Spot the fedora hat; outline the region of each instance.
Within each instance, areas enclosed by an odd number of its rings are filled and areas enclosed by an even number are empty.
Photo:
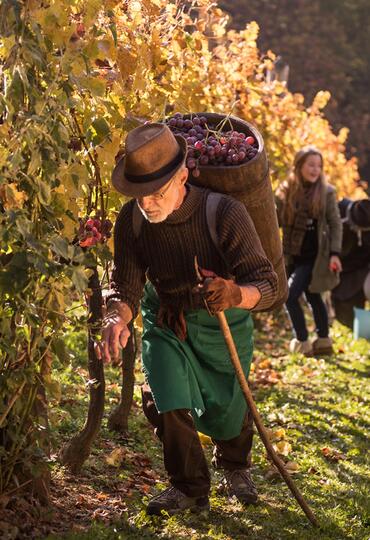
[[[160,123],[148,123],[129,131],[125,143],[125,152],[114,168],[112,175],[112,183],[115,189],[126,196],[137,197],[150,195],[158,190],[169,181],[185,162],[187,149],[186,141],[182,136],[173,134],[166,124]]]

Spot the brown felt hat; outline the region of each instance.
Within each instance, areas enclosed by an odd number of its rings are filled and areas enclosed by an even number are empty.
[[[114,168],[112,175],[112,183],[116,190],[127,196],[138,197],[150,195],[155,192],[168,182],[185,162],[187,147],[185,139],[181,136],[173,134],[166,124],[158,123],[148,123],[134,129],[128,133],[125,144],[125,152]]]

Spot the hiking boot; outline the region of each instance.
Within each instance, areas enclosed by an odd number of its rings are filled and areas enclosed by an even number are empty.
[[[310,340],[303,341],[299,341],[299,340],[295,338],[291,340],[290,344],[289,349],[291,353],[300,353],[305,355],[306,356],[312,356],[313,352],[313,348],[311,343]]]
[[[225,470],[223,482],[225,485],[229,496],[235,496],[241,503],[248,504],[255,504],[258,499],[258,495],[256,487],[252,479],[251,474],[249,469],[238,469],[230,471]]]
[[[326,337],[322,338],[319,337],[313,341],[313,352],[314,356],[319,356],[332,355],[334,351],[333,350],[332,341],[330,337]]]
[[[209,509],[209,500],[207,495],[199,497],[189,497],[173,486],[171,486],[163,491],[158,495],[152,498],[149,502],[146,511],[147,515],[161,515],[162,510],[171,515],[179,513],[189,509],[195,513],[201,512]]]

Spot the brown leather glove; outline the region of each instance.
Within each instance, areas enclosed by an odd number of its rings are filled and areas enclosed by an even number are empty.
[[[185,341],[187,334],[187,329],[183,309],[163,304],[161,304],[158,312],[156,322],[158,327],[164,328],[166,327],[173,331],[180,341]]]
[[[232,280],[225,279],[217,276],[213,278],[207,277],[200,287],[200,291],[207,302],[209,310],[213,314],[239,305],[242,300],[242,294],[239,286]],[[204,271],[200,270],[203,276]]]

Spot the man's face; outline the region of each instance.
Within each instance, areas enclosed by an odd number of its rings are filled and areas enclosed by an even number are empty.
[[[182,168],[160,190],[151,195],[137,198],[138,206],[145,218],[147,220],[151,223],[159,223],[163,221],[175,210],[180,206],[183,200],[185,193],[184,185],[188,176],[188,171],[186,168]]]

